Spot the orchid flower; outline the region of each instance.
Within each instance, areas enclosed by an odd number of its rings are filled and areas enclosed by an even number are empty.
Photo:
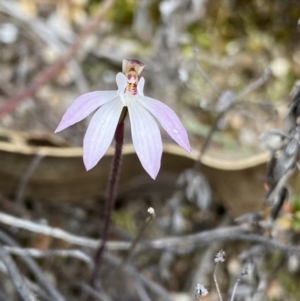
[[[188,136],[186,131],[175,112],[165,104],[155,99],[145,96],[143,92],[145,80],[140,75],[145,65],[141,62],[137,60],[123,60],[123,73],[116,74],[117,91],[97,91],[84,94],[78,97],[67,110],[62,119],[55,132],[59,132],[76,123],[82,120],[94,111],[98,109],[92,118],[86,132],[83,143],[84,152],[83,157],[84,163],[87,170],[92,169],[104,155],[112,142],[120,117],[125,106],[128,110],[131,126],[132,141],[137,154],[142,165],[150,176],[155,179],[160,168],[163,147],[159,128],[154,117],[159,121],[161,125],[176,142],[187,151],[191,152]]]

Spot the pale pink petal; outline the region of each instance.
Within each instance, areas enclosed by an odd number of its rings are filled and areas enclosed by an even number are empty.
[[[117,99],[105,104],[99,108],[92,118],[85,135],[83,143],[84,153],[83,158],[86,169],[89,170],[93,168],[103,156],[106,152],[110,145],[114,136],[117,125],[119,121],[120,115],[123,108],[123,105],[119,97]]]
[[[141,96],[138,98],[138,102],[158,119],[162,126],[173,139],[182,147],[187,151],[191,153],[191,149],[189,141],[187,132],[176,114],[172,109],[160,101],[149,97]]]
[[[162,151],[162,145],[161,136],[159,128],[151,114],[144,108],[137,103],[133,103],[132,105],[128,106],[129,115],[131,124],[132,140],[137,154],[143,167],[152,178],[155,179],[157,175],[160,168]]]
[[[117,91],[97,91],[93,92],[87,93],[78,97],[71,105],[67,110],[63,116],[61,121],[55,131],[55,133],[59,132],[72,125],[84,119],[85,118],[99,107],[110,101],[114,99],[118,96]]]

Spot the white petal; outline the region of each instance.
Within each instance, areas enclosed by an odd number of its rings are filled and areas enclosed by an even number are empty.
[[[116,76],[116,81],[118,88],[118,93],[117,91],[118,95],[123,94],[125,90],[127,85],[127,81],[126,77],[123,73],[119,72]]]
[[[163,127],[171,137],[173,139],[182,147],[187,151],[191,153],[191,149],[189,141],[187,132],[183,126],[180,120],[174,111],[169,107],[160,101],[149,97],[144,97],[140,96],[137,101],[152,114],[156,117]]]
[[[157,175],[160,168],[162,151],[162,143],[161,136],[159,128],[151,114],[139,104],[136,103],[129,106],[128,107],[129,114],[131,125],[132,138],[135,149],[142,165],[149,175],[154,179],[155,179]]]
[[[96,92],[91,92],[84,94],[80,96],[72,103],[63,116],[62,119],[55,132],[59,132],[72,125],[84,119],[85,118],[99,107],[108,102],[114,99],[118,96],[117,91],[94,91]]]
[[[144,96],[144,92],[142,91],[144,91],[144,87],[145,81],[144,77],[141,77],[138,83],[137,87],[137,91],[139,95]]]
[[[83,145],[84,149],[84,153],[83,157],[85,166],[87,170],[89,170],[94,167],[103,156],[105,154],[113,139],[123,106],[119,97],[117,99],[104,105],[96,112],[92,118],[85,135]]]

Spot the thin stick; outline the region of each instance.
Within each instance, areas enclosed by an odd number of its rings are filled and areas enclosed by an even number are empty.
[[[0,246],[0,258],[1,260],[4,264],[9,274],[14,286],[22,300],[27,301],[36,301],[37,299],[32,293],[24,281],[17,267],[8,253],[4,250],[2,246]]]
[[[136,278],[134,282],[134,285],[136,289],[137,293],[139,296],[141,300],[142,301],[152,301],[152,300],[148,294],[140,279],[138,278]]]
[[[204,143],[202,144],[198,158],[195,162],[194,165],[193,170],[196,171],[200,169],[202,162],[202,158],[210,144],[212,138],[214,133],[216,132],[218,128],[218,124],[221,119],[225,114],[228,111],[226,110],[224,111],[222,111],[218,114],[210,128],[208,134],[206,135]],[[232,104],[228,109],[232,108]]]
[[[59,228],[51,227],[46,225],[40,224],[27,220],[19,218],[0,212],[0,223],[10,226],[18,228],[25,229],[32,232],[47,235],[67,242],[71,244],[94,249],[98,247],[102,240],[98,240],[84,237],[71,234]],[[110,242],[107,244],[107,248],[115,250],[128,250],[130,243],[128,242]]]
[[[53,300],[58,301],[66,301],[66,299],[53,287],[51,283],[40,269],[38,265],[29,257],[24,255],[20,255],[21,258],[35,276],[37,281],[47,292],[52,298]],[[0,229],[0,239],[4,244],[16,247],[18,247],[18,244],[12,238],[2,231]]]
[[[90,257],[83,252],[79,250],[52,250],[42,251],[37,249],[29,248],[22,248],[16,247],[4,246],[4,249],[10,254],[21,256],[28,256],[36,258],[52,257],[54,256],[66,258],[72,257],[80,260],[83,261],[91,266],[92,265],[92,261]]]
[[[196,67],[201,74],[204,78],[209,84],[212,88],[215,93],[219,96],[221,95],[221,93],[220,89],[216,84],[207,74],[202,68],[198,62],[197,63],[196,55],[198,51],[198,49],[194,49],[193,54],[193,58],[196,65]]]
[[[220,91],[216,84],[213,82],[203,70],[198,63],[196,66],[198,70],[201,74],[211,86],[216,94],[219,95],[220,95]]]
[[[248,275],[248,266],[244,267],[238,278],[235,283],[235,284],[233,288],[232,294],[230,300],[230,301],[234,301],[235,294],[239,283],[240,283],[242,276],[246,275],[247,273]],[[275,274],[277,274],[276,272]]]
[[[80,286],[86,293],[94,298],[99,300],[100,301],[112,301],[109,296],[105,294],[102,291],[101,293],[96,291],[89,285],[85,283],[80,283]]]
[[[264,71],[263,75],[243,89],[240,93],[238,93],[236,98],[239,99],[243,98],[245,96],[250,93],[254,91],[263,85],[271,78],[272,74],[272,70],[269,68],[268,68]]]
[[[241,281],[241,277],[240,275],[235,283],[234,287],[233,288],[232,294],[230,300],[230,301],[234,301],[234,297],[235,297],[236,290],[240,281]]]
[[[177,237],[167,237],[162,239],[158,239],[146,241],[137,245],[141,248],[152,248],[158,250],[167,250],[179,254],[186,254],[191,253],[204,247],[213,242],[243,241],[253,243],[260,243],[266,247],[279,250],[286,252],[294,252],[298,254],[300,253],[300,247],[296,245],[288,245],[273,239],[256,234],[249,234],[251,227],[245,224],[246,225],[233,226],[218,228],[200,232],[189,235]],[[51,236],[65,241],[71,244],[93,249],[96,249],[102,241],[94,239],[78,236],[71,234],[58,228],[54,228],[11,216],[0,212],[0,223],[5,224],[11,227],[20,228],[33,232]],[[118,241],[120,242],[107,242],[106,248],[112,250],[128,250],[132,246],[130,242]]]
[[[40,154],[36,154],[29,165],[21,179],[21,180],[18,187],[15,199],[15,202],[20,205],[22,205],[25,190],[28,183],[31,177],[34,173],[36,169],[40,163],[44,156],[45,155]]]
[[[217,262],[214,269],[213,276],[213,277],[217,291],[218,296],[220,301],[223,301],[219,286],[216,278],[216,273],[218,265],[218,262]]]
[[[25,282],[28,286],[31,292],[35,295],[41,297],[42,300],[48,301],[52,301],[55,299],[53,299],[37,284],[33,282],[26,277],[24,275],[24,280]],[[0,271],[3,275],[4,274],[9,277],[8,272],[4,264],[3,265],[1,261],[0,267]],[[4,301],[7,301],[11,299],[7,297],[7,298],[4,299]],[[2,301],[1,296],[1,290],[0,293],[0,301]]]
[[[135,278],[138,278],[145,286],[159,297],[159,300],[163,300],[172,301],[172,299],[169,293],[161,285],[153,281],[139,272],[131,265],[126,264],[124,267],[125,272],[129,274],[131,276]],[[104,252],[104,259],[110,264],[114,266],[119,266],[121,263],[121,259],[106,252],[105,254]]]
[[[107,11],[111,8],[115,1],[116,0],[105,0],[101,6],[98,12],[95,16],[83,29],[73,44],[61,58],[57,60],[55,64],[47,68],[43,71],[37,76],[35,81],[24,90],[20,93],[8,100],[6,105],[3,106],[0,110],[0,117],[4,115],[9,113],[15,109],[19,103],[32,96],[42,87],[58,73],[64,66],[74,55],[89,35],[96,30],[100,22],[104,19],[107,14]]]

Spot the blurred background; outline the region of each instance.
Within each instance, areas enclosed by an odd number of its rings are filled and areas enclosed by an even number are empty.
[[[115,75],[121,71],[123,58],[134,58],[144,62],[145,95],[164,101],[179,115],[189,134],[194,154],[190,156],[172,143],[171,139],[162,131],[164,146],[161,171],[155,182],[143,171],[131,145],[130,124],[126,124],[124,157],[116,210],[113,214],[112,240],[131,241],[147,217],[147,208],[152,205],[157,216],[147,230],[144,238],[149,240],[178,235],[183,236],[201,231],[233,225],[234,219],[244,214],[262,210],[266,191],[264,185],[270,148],[259,135],[268,130],[281,129],[292,99],[292,95],[300,75],[299,21],[300,15],[300,2],[296,0],[279,1],[254,0],[248,1],[230,0],[218,1],[196,0],[0,0],[0,209],[5,213],[60,228],[85,237],[99,238],[103,213],[104,197],[113,150],[109,151],[94,170],[86,173],[82,161],[82,142],[90,117],[57,135],[53,134],[64,112],[77,96],[92,90],[116,90]],[[240,255],[251,247],[247,242],[213,243],[195,247],[185,253],[177,254],[164,248],[158,251],[151,247],[137,251],[131,263],[140,273],[163,288],[171,300],[193,300],[195,284],[202,283],[212,292],[200,300],[218,300],[212,279],[215,253],[222,247],[229,256],[219,271],[221,291],[228,294],[243,265]],[[298,256],[272,251],[268,259],[262,255],[253,265],[253,272],[244,283],[235,300],[298,300],[300,264]],[[68,300],[84,300],[86,292],[80,284],[88,281],[89,269],[79,259],[48,257],[38,262],[54,284]],[[284,208],[276,233],[283,238],[282,242],[297,242],[300,223],[297,175],[291,180],[291,203]],[[2,225],[0,217],[0,228],[21,243],[22,247],[34,248],[42,251],[71,248],[70,244],[43,234],[35,234]],[[163,300],[168,297],[151,292],[144,299],[137,293],[135,279],[128,278],[125,284],[120,280],[111,293],[111,300]],[[17,300],[8,276],[1,270],[0,292],[5,300]],[[105,280],[113,269],[108,262],[103,274]],[[266,283],[258,296],[258,287],[262,282]],[[82,249],[92,257],[93,249]],[[126,253],[114,251],[114,255],[122,257]],[[21,266],[22,273],[26,274],[26,268]]]

